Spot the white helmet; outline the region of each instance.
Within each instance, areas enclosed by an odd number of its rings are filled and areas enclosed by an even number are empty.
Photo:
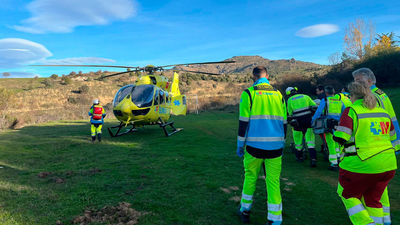
[[[100,104],[99,103],[99,99],[95,99],[94,101],[93,99],[93,104],[96,105]]]
[[[285,91],[286,95],[290,95],[291,91],[295,89],[292,87],[288,87]]]

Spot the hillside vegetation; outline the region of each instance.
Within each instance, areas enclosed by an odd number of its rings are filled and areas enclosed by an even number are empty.
[[[19,128],[27,124],[33,124],[57,120],[89,119],[87,114],[93,99],[98,98],[104,106],[109,116],[108,118],[113,118],[112,107],[112,102],[117,90],[123,86],[134,82],[136,78],[127,74],[117,78],[111,78],[101,81],[93,80],[99,76],[91,75],[75,75],[65,76],[68,78],[66,83],[62,78],[43,78],[21,79],[14,78],[0,79],[0,128]],[[191,74],[182,74],[180,88],[182,92],[187,95],[189,111],[194,111],[225,107],[227,105],[233,105],[237,104],[240,93],[245,87],[249,85],[246,78],[234,81],[220,78],[215,79],[211,78],[204,79],[200,76]]]
[[[98,97],[112,119],[112,100],[120,87],[134,82],[137,77],[133,74],[127,74],[117,77],[108,78],[101,81],[95,79],[101,76],[110,74],[113,72],[101,71],[86,73],[72,71],[66,76],[53,75],[48,78],[34,78],[20,79],[14,78],[0,79],[0,93],[6,100],[2,105],[0,102],[0,128],[18,128],[25,125],[57,120],[85,119],[92,100]],[[318,76],[326,71],[326,66],[294,60],[273,60],[265,59],[259,56],[238,56],[226,60],[233,60],[237,63],[214,65],[202,65],[188,68],[192,70],[219,73],[224,75],[213,76],[193,73],[180,72],[180,86],[181,92],[187,95],[189,112],[221,108],[230,105],[236,105],[239,101],[241,92],[251,84],[251,70],[259,64],[267,67],[271,76],[272,84],[278,83],[277,79],[281,80],[290,77],[313,77]],[[168,77],[172,78],[172,70],[168,70],[163,73]]]
[[[268,72],[272,79],[292,74],[303,76],[311,76],[315,74],[320,75],[324,73],[330,67],[313,63],[300,61],[293,58],[289,60],[282,59],[280,60],[272,60],[264,58],[260,56],[237,56],[224,60],[227,61],[235,61],[235,63],[223,64],[194,65],[190,66],[191,70],[196,71],[201,71],[213,73],[230,74],[237,74],[246,75],[251,74],[254,67],[259,66],[264,66],[267,68]],[[176,68],[182,68],[181,66]]]
[[[189,112],[222,108],[228,105],[237,105],[242,91],[252,83],[251,76],[251,69],[259,65],[266,66],[269,72],[271,84],[282,92],[289,86],[297,86],[302,93],[313,95],[316,84],[333,85],[338,91],[352,80],[351,72],[360,67],[369,67],[376,73],[378,87],[392,87],[400,84],[400,63],[400,51],[395,47],[378,51],[365,57],[361,60],[347,58],[333,66],[326,66],[294,60],[271,60],[256,56],[237,56],[226,60],[235,60],[237,63],[213,65],[200,65],[190,66],[188,70],[218,73],[223,73],[223,75],[214,76],[192,73],[180,72],[180,86],[181,92],[187,95]],[[72,72],[67,76],[58,77],[56,74],[49,78],[11,79],[0,79],[0,128],[18,128],[24,125],[56,120],[86,119],[88,110],[93,99],[99,98],[112,118],[112,101],[115,94],[120,87],[134,82],[136,78],[132,73],[99,81],[94,80],[102,75],[110,74],[113,72],[101,71],[84,74]],[[174,70],[168,70],[163,73],[171,79]]]

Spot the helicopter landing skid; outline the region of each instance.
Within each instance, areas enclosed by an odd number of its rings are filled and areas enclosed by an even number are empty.
[[[163,130],[166,136],[169,137],[178,132],[183,130],[183,128],[175,128],[173,124],[175,123],[171,121],[172,122],[167,122],[165,123],[160,117],[158,123],[159,125]],[[172,128],[172,132],[168,133],[168,132],[166,128],[166,126],[170,126]]]
[[[132,123],[132,128],[126,130],[125,132],[121,133],[120,132],[122,128],[122,127],[126,127],[121,123],[119,123],[121,124],[113,127],[109,127],[108,130],[111,137],[115,137],[122,136],[122,135],[137,131],[137,130],[133,124]],[[118,128],[117,132],[114,134],[112,131],[112,129],[116,129],[114,128]]]

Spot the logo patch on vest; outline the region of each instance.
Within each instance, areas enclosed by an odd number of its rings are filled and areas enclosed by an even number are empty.
[[[254,93],[257,93],[255,94],[260,96],[263,95],[274,95],[278,96],[278,94],[274,93],[266,92],[258,91]]]
[[[378,89],[374,92],[377,93],[378,95],[382,95],[385,93],[380,89]]]
[[[275,91],[275,90],[272,86],[268,85],[256,85],[258,86],[254,86],[254,90],[258,90],[269,91]]]
[[[388,131],[390,124],[389,122],[383,123],[385,122],[371,122],[370,129],[371,133],[375,134],[373,135],[388,134]]]
[[[305,97],[302,95],[298,95],[300,96],[296,96],[291,99],[293,100],[295,100],[300,99]]]

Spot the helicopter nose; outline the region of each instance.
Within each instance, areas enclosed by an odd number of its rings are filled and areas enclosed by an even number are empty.
[[[130,114],[131,112],[131,108],[128,104],[124,104],[121,108],[121,112],[126,115]]]

